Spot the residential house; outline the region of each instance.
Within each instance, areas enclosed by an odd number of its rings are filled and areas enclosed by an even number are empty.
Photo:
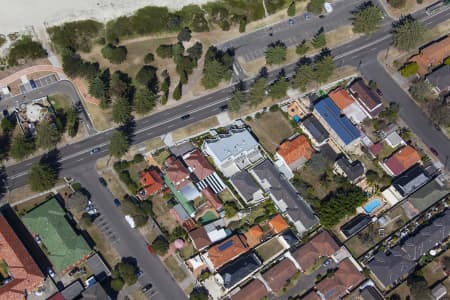
[[[244,236],[236,234],[221,242],[209,248],[205,257],[209,263],[212,269],[218,269],[227,263],[231,261],[241,255],[245,253],[250,249],[246,243]]]
[[[289,226],[281,214],[278,214],[273,217],[269,219],[267,223],[268,225],[271,229],[274,234],[277,234],[282,233],[288,229],[289,229]]]
[[[358,145],[360,141],[361,135],[360,131],[358,130],[346,116],[342,115],[339,109],[336,105],[330,98],[326,97],[315,104],[313,113],[322,124],[326,128],[330,134],[332,139],[341,147],[345,149],[352,149]]]
[[[384,161],[382,165],[389,175],[393,176],[397,176],[399,175],[417,163],[421,160],[419,153],[411,146],[407,145],[396,152]]]
[[[343,225],[342,225],[340,229],[343,234],[348,238],[349,238],[364,228],[369,224],[371,223],[372,219],[369,215],[363,214],[359,214],[349,221]]]
[[[259,143],[247,129],[230,129],[228,134],[219,134],[215,139],[205,140],[202,146],[204,151],[211,157],[217,167],[226,177],[230,177],[237,172],[256,162],[262,158],[259,148]]]
[[[396,148],[402,145],[406,145],[406,143],[396,131],[393,131],[387,135],[386,136],[384,140],[390,147],[395,149]]]
[[[88,300],[97,299],[108,300],[112,298],[108,295],[108,294],[103,286],[98,282],[96,282],[96,283],[90,286],[81,293],[82,297],[81,296],[81,300]]]
[[[304,272],[314,267],[319,262],[321,258],[328,258],[333,256],[340,248],[339,246],[330,234],[326,231],[322,231],[322,232],[316,235],[308,242],[292,252],[292,255],[298,263],[301,268]]]
[[[264,280],[273,292],[278,292],[284,288],[288,283],[291,278],[299,271],[294,264],[289,258],[284,258],[284,259],[272,266],[267,271],[262,274]]]
[[[300,135],[293,138],[282,143],[277,151],[275,155],[276,161],[275,163],[280,170],[286,177],[286,178],[290,179],[294,176],[293,171],[294,171],[303,167],[305,163],[309,160],[314,152],[314,151],[305,135]]]
[[[257,203],[265,199],[264,193],[259,185],[255,181],[252,177],[246,170],[242,170],[237,172],[230,177],[230,182],[242,200],[243,200],[248,204],[252,204]]]
[[[208,247],[208,246],[212,244],[212,242],[209,237],[204,227],[200,227],[193,230],[188,233],[189,236],[192,241],[194,247],[199,251],[201,251]]]
[[[375,254],[373,259],[367,264],[371,271],[377,278],[383,289],[386,289],[396,284],[414,270],[418,261],[422,255],[426,254],[440,243],[448,239],[450,232],[450,210],[447,209],[437,217],[431,220],[429,225],[420,229],[412,235],[398,245],[392,248],[387,252],[380,251]]]
[[[189,171],[194,174],[198,182],[196,183],[200,190],[210,187],[214,192],[214,193],[218,193],[225,189],[225,185],[217,174],[214,169],[208,161],[204,156],[199,149],[196,149],[183,155],[183,159],[187,166]]]
[[[143,200],[162,191],[164,188],[164,182],[160,174],[159,170],[155,167],[151,167],[151,168],[145,171],[140,174],[140,181],[142,188],[137,195],[139,199]]]
[[[444,95],[450,92],[450,65],[444,65],[432,71],[432,73],[428,74],[426,77],[426,79],[433,87],[434,92],[439,95],[440,94],[444,94]]]
[[[270,161],[266,159],[263,162],[251,169],[250,173],[252,174],[264,191],[268,193],[278,208],[283,212],[285,212],[287,217],[294,225],[299,233],[302,233],[306,231],[319,223],[317,218],[308,204],[301,198],[293,187],[280,173]]]
[[[221,211],[223,208],[223,203],[213,191],[210,187],[209,187],[202,189],[202,191],[201,192],[206,199],[209,205],[217,211]]]
[[[437,283],[431,290],[431,294],[433,298],[433,300],[438,300],[442,299],[446,296],[448,292],[446,287],[441,283]]]
[[[244,234],[246,238],[246,241],[249,246],[249,247],[253,248],[259,244],[260,244],[264,235],[264,231],[262,229],[260,225],[256,224],[249,228]]]
[[[356,124],[358,124],[365,120],[367,117],[365,113],[361,107],[345,89],[339,87],[328,94],[329,98],[334,102],[341,112]]]
[[[248,284],[241,288],[239,288],[239,291],[231,296],[231,300],[251,300],[262,299],[268,295],[268,292],[265,286],[261,281],[257,279],[253,279]]]
[[[223,286],[227,289],[231,289],[244,280],[253,273],[257,271],[262,264],[261,261],[253,250],[240,256],[236,259],[228,263],[222,267],[218,270],[218,274],[222,277],[223,281]]]
[[[360,272],[350,258],[348,258],[339,263],[337,271],[332,275],[319,282],[316,287],[318,293],[323,300],[337,300],[341,299],[350,292],[357,287],[365,278]]]
[[[164,172],[178,191],[190,183],[191,183],[190,178],[190,174],[186,167],[185,167],[181,161],[174,156],[169,156],[164,163],[165,168]]]
[[[450,56],[450,36],[447,36],[437,41],[432,43],[425,47],[420,50],[419,54],[413,56],[408,60],[411,62],[416,62],[419,67],[418,73],[422,76],[426,75],[430,70],[442,64],[444,59]]]
[[[225,224],[224,219],[220,218],[215,221],[210,223],[206,225],[204,225],[204,227],[208,236],[212,243],[215,243],[226,238],[227,236],[231,234],[230,230],[225,228]]]
[[[334,167],[334,171],[339,175],[347,178],[351,183],[355,183],[357,182],[364,177],[365,171],[365,169],[363,165],[360,161],[355,161],[351,162],[347,157],[343,156],[342,156],[336,160]]]
[[[362,79],[360,79],[355,81],[349,86],[349,90],[351,94],[361,106],[366,114],[370,119],[377,117],[380,112],[384,109],[383,104],[379,96],[369,87],[365,83]]]
[[[390,205],[394,205],[408,196],[414,192],[428,182],[431,178],[425,171],[421,165],[417,164],[412,167],[400,175],[394,180],[389,188],[382,192],[383,197],[388,201]]]
[[[329,134],[327,130],[325,128],[317,119],[314,115],[309,115],[300,125],[300,127],[303,131],[311,140],[316,147],[319,147],[327,143],[329,139]]]
[[[2,276],[3,281],[0,287],[0,299],[17,300],[21,300],[26,298],[26,294],[33,292],[43,285],[44,281],[44,276],[35,262],[25,247],[2,214],[0,214],[0,259],[3,271],[7,271],[7,274],[3,273]],[[9,278],[4,278],[6,274]]]
[[[359,297],[353,298],[350,299],[352,300],[383,300],[385,299],[378,290],[375,286],[371,285],[367,285],[359,290]]]

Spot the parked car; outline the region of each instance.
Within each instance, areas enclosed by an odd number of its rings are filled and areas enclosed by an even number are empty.
[[[116,207],[120,207],[121,205],[121,203],[117,198],[113,200],[114,203]]]
[[[289,25],[294,25],[295,24],[295,20],[293,19],[289,19],[288,22]]]
[[[139,271],[136,271],[135,275],[137,276],[135,277],[139,277],[138,278],[143,275],[143,271],[142,270],[137,270]]]
[[[93,148],[90,152],[90,155],[92,155],[99,152],[101,149],[99,147],[95,147],[97,148]]]
[[[106,187],[107,186],[107,182],[103,177],[99,177],[99,181],[102,185]]]
[[[220,109],[219,107],[220,111],[222,111],[222,112],[227,110],[228,109],[228,105],[226,104],[221,106],[220,105]]]
[[[304,16],[305,21],[306,20],[310,20],[311,18],[311,13],[305,13]]]
[[[69,273],[69,276],[72,276],[79,272],[81,270],[77,267],[73,268]]]
[[[438,156],[439,156],[439,154],[435,148],[431,147],[429,147],[430,152],[431,151],[433,155]]]
[[[152,246],[153,245],[147,245],[147,247],[148,251],[152,254],[154,254],[154,250]]]
[[[180,118],[183,120],[189,119],[190,118],[190,114],[185,114],[187,115],[184,115]]]
[[[144,287],[143,286],[141,290],[144,294],[145,293],[150,290],[151,290],[153,286],[152,285],[150,282],[148,285],[147,283]]]
[[[52,269],[53,268],[49,267],[47,269],[47,273],[50,277],[54,278],[56,275]]]
[[[32,88],[32,89],[36,89],[37,87],[37,86],[34,80],[30,80],[29,82]]]

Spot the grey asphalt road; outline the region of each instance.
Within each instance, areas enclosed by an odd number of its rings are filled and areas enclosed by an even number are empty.
[[[20,104],[29,102],[35,99],[46,96],[51,96],[57,94],[64,94],[70,97],[74,105],[78,103],[82,103],[80,96],[76,89],[70,81],[66,80],[62,80],[39,88],[34,89],[23,94],[3,99],[0,102],[0,111],[7,110],[11,112]],[[79,115],[88,132],[90,136],[97,132],[92,124],[90,119],[85,110]]]
[[[326,32],[341,26],[346,25],[351,23],[351,11],[366,1],[364,0],[346,0],[344,1],[337,1],[333,6],[333,12],[321,18],[312,14],[310,19],[305,19],[304,15],[299,15],[282,21],[278,23],[269,25],[236,38],[217,45],[218,48],[224,50],[230,48],[235,49],[236,56],[241,56],[247,62],[263,56],[268,45],[275,42],[280,41],[289,46],[298,44],[304,40],[312,38],[318,31],[322,26]],[[289,20],[292,20],[290,25]]]
[[[122,255],[136,257],[139,265],[147,275],[158,276],[159,272],[165,272],[159,260],[151,260],[144,254],[145,248],[143,239],[134,233],[130,235],[128,224],[124,222],[123,217],[112,204],[112,195],[98,183],[93,166],[98,158],[105,155],[107,144],[112,131],[106,131],[90,137],[73,145],[60,148],[61,176],[71,176],[76,178],[86,185],[93,195],[96,205],[109,223],[115,224],[112,228],[117,231],[119,242],[127,241],[126,245],[117,246]],[[449,140],[433,128],[421,111],[401,88],[396,84],[376,61],[376,53],[388,47],[390,43],[389,29],[387,25],[381,31],[370,37],[364,37],[332,50],[337,65],[350,64],[357,66],[368,79],[375,79],[388,101],[398,101],[401,107],[400,115],[411,129],[430,146],[438,150],[440,154],[439,158],[443,163],[450,152]],[[171,109],[154,114],[137,122],[133,144],[139,143],[150,138],[161,135],[196,121],[218,114],[220,110],[220,106],[227,102],[234,87],[230,86],[197,99],[180,105]],[[7,168],[9,190],[26,184],[26,173],[32,163],[40,159],[33,158]],[[179,294],[178,285],[173,284],[171,279],[164,279],[160,282],[149,276],[149,280],[155,280],[155,285],[162,299],[180,299],[172,293]],[[436,24],[448,19],[448,10],[424,21],[429,25]],[[293,64],[283,68],[288,75],[293,73],[297,65]],[[100,147],[102,151],[90,156],[89,151],[95,147]],[[279,70],[269,73],[270,80],[276,78]],[[190,114],[190,118],[186,120],[181,120],[181,115]],[[424,16],[422,11],[419,16]]]
[[[114,205],[113,201],[114,197],[109,190],[98,183],[98,179],[94,165],[90,164],[89,166],[83,165],[74,165],[69,173],[87,189],[91,194],[91,198],[100,214],[100,217],[105,220],[110,231],[118,238],[112,243],[122,257],[131,257],[136,259],[139,268],[144,273],[138,278],[142,287],[151,282],[154,285],[152,299],[162,300],[173,299],[186,299],[185,295],[165,268],[158,257],[148,252],[146,243],[139,232],[135,229],[132,229],[125,220],[121,211]]]

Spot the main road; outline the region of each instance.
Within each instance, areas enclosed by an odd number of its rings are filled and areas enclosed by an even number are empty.
[[[147,253],[144,241],[134,230],[130,229],[113,203],[111,193],[98,184],[94,167],[96,160],[105,154],[112,130],[97,134],[77,143],[59,149],[60,161],[60,175],[74,177],[89,189],[100,212],[111,225],[112,230],[117,233],[119,240],[116,245],[120,253],[124,256],[134,256],[145,275],[142,280],[149,280],[154,283],[157,293],[156,297],[162,299],[183,299],[184,295],[168,274],[158,259]],[[385,96],[386,100],[400,103],[400,115],[407,125],[428,145],[438,150],[440,154],[439,159],[444,163],[450,151],[450,142],[441,132],[437,131],[420,109],[402,89],[394,82],[390,76],[378,62],[376,58],[378,52],[391,46],[390,26],[384,25],[376,34],[358,39],[335,49],[331,51],[338,66],[345,65],[352,65],[357,67],[366,78],[375,80]],[[230,86],[197,99],[155,114],[137,121],[132,143],[136,144],[151,138],[159,136],[194,122],[216,115],[221,112],[220,107],[227,102],[234,88]],[[31,165],[41,158],[35,157],[7,168],[9,190],[26,184],[26,174]],[[416,16],[424,21],[427,26],[432,26],[449,19],[450,10],[446,10],[428,18],[422,10]],[[287,75],[292,75],[296,67],[296,63],[283,67]],[[100,147],[102,151],[92,155],[88,152],[95,147]],[[269,73],[269,80],[276,78],[280,70]],[[190,118],[184,120],[180,117],[190,113]],[[250,83],[252,78],[245,82]]]

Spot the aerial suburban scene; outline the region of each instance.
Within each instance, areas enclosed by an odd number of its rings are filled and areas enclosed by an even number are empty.
[[[0,13],[0,300],[150,299],[231,300],[429,300],[450,299],[450,0],[77,0],[3,1]]]

